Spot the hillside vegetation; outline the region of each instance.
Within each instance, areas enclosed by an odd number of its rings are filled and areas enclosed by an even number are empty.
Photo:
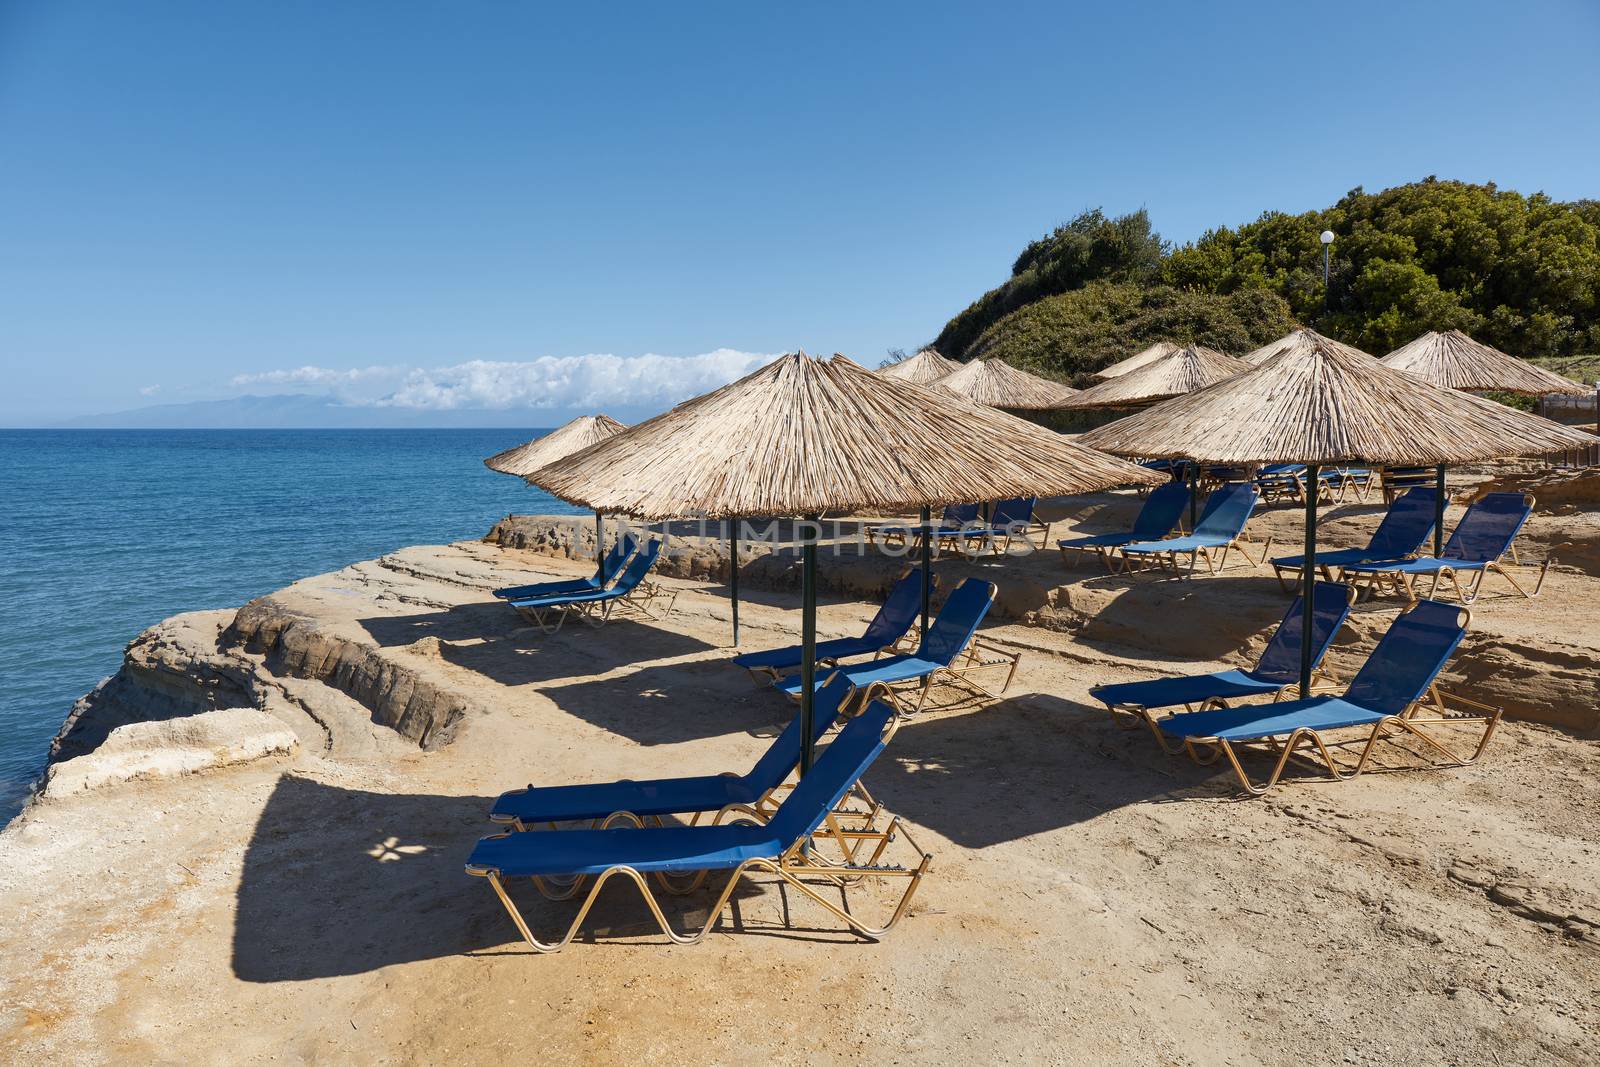
[[[1372,194],[1357,188],[1327,209],[1294,215],[1271,211],[1244,226],[1211,230],[1196,241],[1173,249],[1161,239],[1144,211],[1110,219],[1097,209],[1083,214],[1022,249],[1007,280],[951,319],[934,343],[951,358],[994,356],[1064,378],[1078,376],[1155,340],[1195,341],[1241,354],[1301,322],[1380,356],[1430,329],[1460,328],[1517,356],[1561,357],[1600,350],[1600,201],[1562,202],[1496,187],[1430,179]],[[1320,234],[1325,229],[1335,233],[1328,291],[1324,293]]]

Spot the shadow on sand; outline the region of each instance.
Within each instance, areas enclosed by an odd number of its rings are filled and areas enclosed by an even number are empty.
[[[866,779],[867,786],[889,810],[935,830],[963,848],[978,849],[1081,823],[1116,809],[1137,803],[1181,800],[1198,793],[1212,794],[1217,771],[1167,759],[1146,733],[1118,730],[1103,710],[1049,695],[1032,694],[1003,700],[962,715],[937,714],[905,722]]]
[[[304,980],[365,973],[392,965],[466,954],[529,952],[484,880],[466,875],[462,867],[478,837],[498,831],[485,817],[493,798],[471,796],[393,795],[346,789],[291,775],[283,777],[266,805],[246,851],[237,900],[232,966],[239,980],[261,983]],[[606,887],[580,932],[579,941],[660,935],[636,889],[617,878]],[[513,892],[534,929],[550,936],[564,930],[577,910],[574,902],[546,902],[520,882]],[[723,882],[713,877],[712,885],[686,897],[664,897],[663,907],[678,930],[701,925]],[[736,933],[746,926],[737,905],[725,913],[723,922]],[[734,904],[762,890],[749,881],[735,895]],[[776,928],[772,931],[805,935],[804,927]]]

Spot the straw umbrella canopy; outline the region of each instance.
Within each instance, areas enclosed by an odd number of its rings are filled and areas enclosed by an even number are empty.
[[[936,386],[988,407],[1012,410],[1043,410],[1055,408],[1078,391],[1054,381],[1012,367],[999,357],[985,360],[974,360],[935,382]]]
[[[1069,398],[1059,406],[1067,411],[1100,408],[1138,407],[1192,392],[1251,369],[1249,365],[1240,360],[1204,346],[1191,346],[1176,349],[1141,366],[1084,390]]]
[[[1159,341],[1130,356],[1094,372],[1095,377],[1106,380],[1120,376],[1147,365],[1155,360],[1163,358],[1183,347],[1169,341]]]
[[[525,478],[539,468],[623,431],[626,425],[603,414],[576,417],[548,434],[486,458],[483,463],[492,470]],[[602,558],[603,518],[600,512],[595,511],[596,563],[598,569]]]
[[[1081,443],[1117,454],[1224,464],[1303,463],[1309,467],[1307,485],[1316,486],[1319,465],[1355,462],[1439,467],[1503,457],[1548,455],[1598,443],[1592,435],[1470,395],[1441,388],[1385,366],[1350,347],[1317,335],[1253,370],[1099,427],[1081,436]],[[1303,569],[1307,626],[1314,576],[1316,492],[1306,492],[1306,536]],[[1302,641],[1301,695],[1309,695],[1310,641]],[[1436,507],[1436,548],[1443,507],[1442,484]]]
[[[1253,366],[1259,366],[1280,355],[1290,352],[1302,354],[1310,350],[1316,342],[1321,341],[1349,352],[1373,358],[1367,353],[1327,337],[1309,328],[1298,328],[1283,336],[1242,356],[1243,361]]]
[[[557,429],[523,444],[488,457],[483,462],[487,467],[498,472],[524,477],[544,466],[625,430],[625,425],[603,414],[577,417]]]
[[[1442,332],[1429,331],[1381,359],[1383,365],[1414,375],[1441,387],[1471,392],[1501,392],[1532,396],[1553,394],[1588,395],[1586,388],[1564,377],[1508,355],[1457,330]]]
[[[802,516],[802,737],[809,739],[813,711],[817,518],[829,510],[886,511],[919,508],[926,525],[929,508],[995,496],[1056,495],[1160,480],[1150,471],[1079,446],[1044,428],[935,390],[873,373],[840,356],[825,362],[797,352],[535,473],[538,485],[572,502],[653,521],[693,514],[723,520],[776,516]],[[927,551],[924,537],[924,632],[927,618]],[[962,425],[964,433],[951,436],[949,426]],[[801,765],[809,768],[809,741]]]
[[[942,356],[935,348],[927,347],[910,357],[881,368],[876,372],[881,376],[908,381],[921,385],[930,384],[936,380],[961,368],[961,363]]]

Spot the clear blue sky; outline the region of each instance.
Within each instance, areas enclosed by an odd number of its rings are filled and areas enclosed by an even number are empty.
[[[1373,190],[1435,173],[1571,198],[1600,196],[1600,6],[1589,0],[1517,4],[1256,3],[720,5],[379,2],[0,2],[0,423],[242,393],[349,387],[427,397],[469,379],[462,363],[610,354],[624,358],[579,380],[602,386],[635,356],[838,349],[866,362],[929,339],[955,310],[1003,278],[1021,244],[1084,208],[1148,209],[1162,235],[1180,242],[1272,209],[1323,207],[1357,184]],[[729,354],[684,365],[689,383],[738,365]],[[448,403],[478,402],[484,393],[457,387]]]

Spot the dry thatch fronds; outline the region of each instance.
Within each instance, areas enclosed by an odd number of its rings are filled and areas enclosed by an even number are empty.
[[[625,425],[603,414],[575,418],[552,432],[521,445],[498,453],[484,460],[485,465],[495,471],[525,477],[537,469],[625,430]]]
[[[1596,437],[1468,394],[1444,389],[1383,366],[1361,352],[1317,335],[1248,372],[1089,431],[1079,439],[1086,445],[1118,454],[1156,458],[1188,458],[1218,464],[1363,462],[1396,465],[1440,465],[1516,456],[1545,455],[1600,443]]]
[[[1303,353],[1309,350],[1313,343],[1319,339],[1349,352],[1372,358],[1369,354],[1326,337],[1309,328],[1299,328],[1276,340],[1241,357],[1243,361],[1253,366],[1259,366],[1280,355],[1290,352]]]
[[[627,514],[649,521],[697,514],[716,519],[805,515],[834,510],[881,512],[1012,496],[1065,494],[1160,480],[1145,469],[1081,447],[1042,427],[939,391],[875,374],[839,356],[825,363],[800,353],[783,357],[736,382],[695,399],[538,472],[531,480],[563,499],[601,512]]]
[[[1590,391],[1583,386],[1554,373],[1510,356],[1456,329],[1442,333],[1430,331],[1382,358],[1381,364],[1408,373],[1441,387],[1474,392],[1494,391],[1534,396],[1553,394],[1587,395]]]
[[[883,376],[911,382],[915,384],[926,385],[961,368],[962,364],[944,357],[935,348],[929,347],[921,350],[913,356],[879,369],[877,373]]]
[[[1123,375],[1179,350],[1181,346],[1169,341],[1159,341],[1124,359],[1093,372],[1095,377],[1106,380]]]
[[[1061,404],[1061,408],[1075,410],[1097,408],[1136,407],[1186,394],[1252,368],[1240,360],[1204,346],[1191,346],[1175,350],[1132,370],[1078,393]]]
[[[1053,408],[1077,392],[1072,388],[1039,376],[1012,367],[1001,358],[973,360],[952,373],[935,381],[935,385],[986,406],[1014,410],[1043,410]]]

